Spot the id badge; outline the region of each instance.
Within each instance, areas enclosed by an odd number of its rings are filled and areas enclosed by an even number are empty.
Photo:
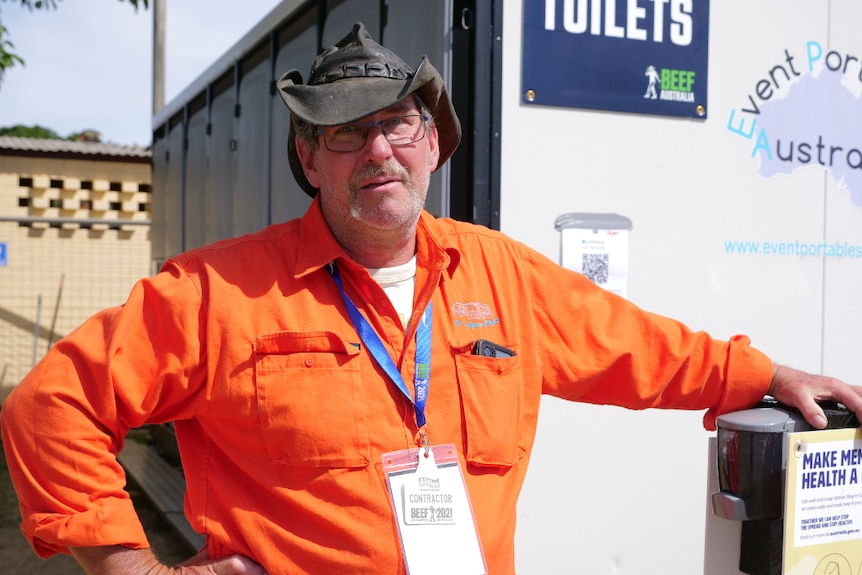
[[[487,569],[470,503],[454,444],[447,444],[424,448],[413,449],[383,454],[382,458],[407,570],[410,575],[486,575]]]

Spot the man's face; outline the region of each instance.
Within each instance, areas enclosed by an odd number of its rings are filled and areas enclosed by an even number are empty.
[[[387,141],[378,125],[369,128],[365,145],[358,150],[350,152],[333,152],[328,149],[323,135],[318,135],[318,147],[312,151],[305,141],[297,140],[297,151],[309,182],[320,190],[323,214],[333,231],[369,232],[413,228],[424,205],[430,177],[439,160],[438,137],[435,127],[427,129],[425,137],[408,145],[394,146]],[[359,122],[370,122],[419,113],[412,96],[376,114],[360,119]]]

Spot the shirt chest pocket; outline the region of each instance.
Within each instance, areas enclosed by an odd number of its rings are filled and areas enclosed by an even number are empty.
[[[463,407],[466,430],[466,458],[468,462],[481,466],[509,467],[515,464],[527,451],[522,437],[524,408],[524,388],[520,357],[498,358],[462,354],[455,357],[459,390]]]
[[[330,332],[282,332],[258,337],[254,346],[255,386],[262,430],[268,453],[276,463],[300,467],[365,467],[370,461],[369,441],[358,348]]]

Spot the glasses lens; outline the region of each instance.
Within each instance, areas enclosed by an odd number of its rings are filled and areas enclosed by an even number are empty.
[[[378,122],[358,123],[352,123],[330,128],[320,129],[319,133],[323,135],[327,150],[338,152],[353,152],[361,149],[366,143],[368,132],[371,126],[380,126],[383,134],[391,146],[404,146],[422,139],[425,135],[425,116],[417,114],[390,118]]]
[[[363,147],[365,143],[367,135],[368,127],[361,124],[356,123],[352,124],[347,124],[324,130],[324,139],[327,147],[330,151],[343,152],[355,151]]]
[[[381,123],[381,127],[388,142],[392,145],[406,145],[414,142],[420,139],[424,136],[424,123],[421,115],[410,115],[392,118],[385,120]]]

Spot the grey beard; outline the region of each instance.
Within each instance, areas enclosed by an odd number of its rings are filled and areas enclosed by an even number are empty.
[[[411,194],[414,204],[419,197],[418,191],[412,179],[406,169],[396,161],[390,160],[379,166],[369,166],[354,174],[349,183],[350,197],[349,209],[351,214],[354,218],[358,218],[363,209],[360,202],[357,201],[358,193],[358,189],[360,182],[380,176],[397,176]],[[421,210],[422,206],[417,206]]]

